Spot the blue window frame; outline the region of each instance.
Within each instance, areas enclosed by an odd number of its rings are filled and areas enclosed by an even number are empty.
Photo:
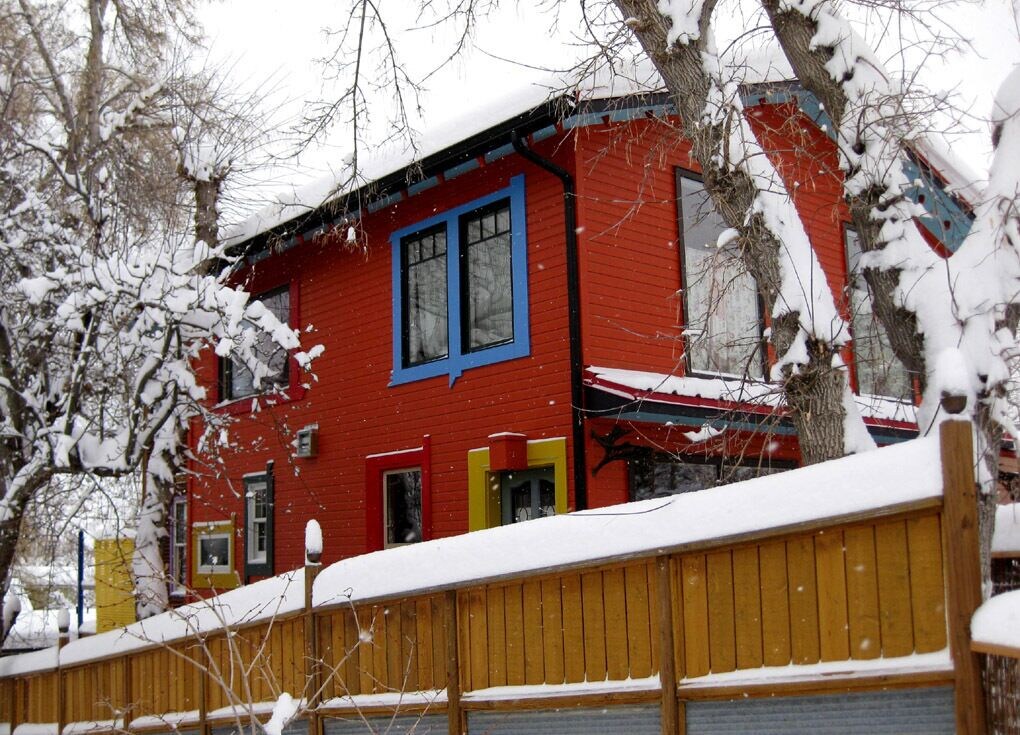
[[[394,232],[391,236],[393,312],[393,368],[391,386],[447,374],[451,385],[467,369],[530,355],[524,175],[513,176],[507,187]]]

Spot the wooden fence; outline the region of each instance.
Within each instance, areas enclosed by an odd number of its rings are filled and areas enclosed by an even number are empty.
[[[217,726],[269,713],[247,705],[275,701],[282,691],[303,697],[311,734],[321,733],[323,719],[351,712],[446,714],[450,734],[466,732],[466,713],[472,710],[658,702],[663,733],[682,733],[686,703],[719,698],[898,687],[955,686],[958,732],[983,732],[984,703],[967,636],[977,565],[975,539],[959,530],[975,522],[970,424],[950,421],[941,432],[945,497],[876,511],[871,516],[822,521],[767,537],[759,534],[702,543],[664,553],[404,597],[312,608],[309,596],[316,567],[306,567],[306,610],[269,620],[74,665],[0,679],[0,720],[11,725],[53,723],[52,732],[125,729],[168,732],[170,723],[205,734]],[[711,684],[705,675],[821,662],[847,662],[843,673],[792,683]],[[853,663],[944,651],[949,646],[953,667],[909,673],[860,673]]]

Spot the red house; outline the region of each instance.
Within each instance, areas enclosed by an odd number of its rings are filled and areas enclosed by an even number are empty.
[[[370,185],[282,207],[250,221],[237,247],[248,259],[237,280],[293,326],[313,326],[305,340],[325,346],[310,378],[283,351],[273,355],[280,395],[254,397],[249,374],[226,359],[204,365],[221,410],[240,416],[223,472],[205,474],[199,466],[188,480],[187,501],[176,506],[174,542],[177,580],[198,590],[221,589],[298,566],[303,562],[303,527],[313,517],[323,525],[326,561],[535,517],[695,489],[797,465],[797,442],[768,383],[763,314],[751,280],[718,239],[723,227],[707,202],[688,146],[678,135],[664,95],[572,100],[567,97],[507,110],[498,124],[466,122],[454,138],[419,159],[366,167]],[[749,89],[746,114],[792,191],[834,293],[839,294],[857,339],[846,357],[871,429],[881,443],[913,435],[912,380],[897,370],[870,318],[866,293],[853,271],[858,253],[843,205],[835,148],[819,123],[820,109],[793,84]],[[922,200],[932,217],[918,222],[950,250],[967,229],[967,211],[945,191],[921,156],[905,162],[927,186]]]

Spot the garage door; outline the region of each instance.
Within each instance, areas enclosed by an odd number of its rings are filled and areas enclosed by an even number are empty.
[[[726,735],[740,733],[754,733],[758,735],[914,735],[935,735],[955,733],[954,699],[952,687],[893,690],[880,692],[709,702],[687,702],[686,709],[688,735]]]
[[[576,708],[507,712],[478,711],[468,713],[468,732],[472,734],[501,735],[660,735],[660,714],[658,706],[618,706],[599,708]]]

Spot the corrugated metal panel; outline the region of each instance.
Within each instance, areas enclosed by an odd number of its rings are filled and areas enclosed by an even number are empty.
[[[607,734],[646,735],[660,735],[660,712],[658,706],[612,706],[601,708],[576,708],[507,712],[478,711],[468,713],[468,732],[487,735],[594,735]]]
[[[389,717],[372,716],[363,718],[356,715],[347,715],[343,717],[330,717],[323,720],[324,735],[366,735],[370,733],[384,733],[388,735],[439,735],[448,733],[448,722],[446,714],[408,715],[400,715]]]
[[[930,735],[951,734],[955,732],[953,689],[946,687],[832,695],[757,699],[717,702],[687,702],[687,735],[725,735],[739,733],[753,733],[757,735],[854,735]]]

